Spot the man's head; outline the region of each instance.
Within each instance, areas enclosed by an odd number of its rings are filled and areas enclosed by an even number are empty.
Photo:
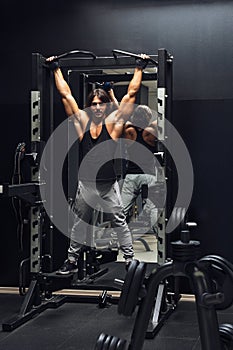
[[[90,107],[93,116],[98,119],[104,117],[109,114],[109,108],[111,100],[107,92],[102,89],[94,89],[94,90],[90,92],[87,98],[86,107]]]
[[[133,114],[131,118],[131,121],[134,125],[143,129],[147,127],[150,123],[152,120],[152,112],[150,108],[148,106],[144,105],[138,105],[135,109]]]

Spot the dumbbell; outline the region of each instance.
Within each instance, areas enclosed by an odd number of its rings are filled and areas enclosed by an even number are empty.
[[[98,338],[95,346],[95,350],[126,350],[127,348],[127,341],[123,339],[113,336],[102,333],[101,333]]]

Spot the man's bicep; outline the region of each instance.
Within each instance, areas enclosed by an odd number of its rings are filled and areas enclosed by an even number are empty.
[[[124,96],[122,100],[119,107],[117,114],[118,118],[123,118],[126,122],[128,119],[131,115],[134,109],[135,97],[128,97]]]
[[[132,104],[135,103],[136,97],[135,95],[128,93],[124,95],[120,103],[120,108],[121,106],[122,105],[127,104],[131,104],[130,103]]]

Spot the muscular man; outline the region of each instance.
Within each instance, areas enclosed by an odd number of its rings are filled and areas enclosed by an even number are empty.
[[[114,154],[118,138],[122,135],[124,124],[132,113],[137,93],[140,87],[142,78],[142,71],[146,67],[149,56],[141,54],[141,58],[136,60],[136,65],[133,77],[129,84],[127,92],[119,104],[119,108],[113,111],[111,109],[112,105],[110,96],[102,89],[95,89],[88,96],[85,110],[81,110],[73,96],[70,88],[64,78],[61,70],[56,63],[53,56],[47,59],[51,68],[54,72],[55,83],[58,91],[60,93],[67,116],[73,118],[74,124],[79,142],[80,157],[79,155],[80,164],[78,177],[79,179],[75,203],[75,212],[76,214],[73,226],[71,230],[70,244],[68,250],[68,258],[57,272],[59,274],[66,274],[77,271],[77,262],[83,245],[87,244],[87,240],[88,224],[91,223],[93,211],[99,203],[117,234],[120,247],[127,266],[133,258],[134,254],[131,235],[122,208],[122,204],[119,187],[116,177],[113,161]]]
[[[151,109],[145,105],[138,105],[136,108],[131,118],[131,120],[126,122],[124,132],[125,139],[128,140],[127,145],[128,160],[126,174],[121,191],[124,213],[128,219],[128,216],[136,199],[142,190],[142,186],[146,185],[149,189],[157,184],[156,169],[156,161],[154,153],[157,152],[157,118],[153,117]],[[154,202],[148,198],[147,198],[143,207],[143,212],[150,216],[150,227],[153,227],[157,221],[157,215],[158,211]]]

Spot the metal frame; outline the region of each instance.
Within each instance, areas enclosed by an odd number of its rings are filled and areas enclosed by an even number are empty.
[[[50,291],[46,287],[48,283],[54,276],[42,272],[42,256],[45,255],[42,249],[43,203],[38,202],[31,205],[31,250],[30,263],[31,281],[19,314],[3,324],[3,330],[10,331],[25,323],[35,315],[40,313],[48,308],[55,308],[70,300],[67,296],[53,297]],[[31,153],[36,155],[34,164],[31,167],[31,181],[43,186],[43,180],[40,175],[39,170],[39,163],[43,148],[47,139],[54,130],[53,91],[53,73],[48,70],[46,66],[46,60],[40,53],[32,53],[32,80],[31,103]],[[150,55],[151,58],[158,59],[158,97],[160,105],[159,111],[160,115],[159,127],[162,129],[158,136],[162,141],[165,136],[164,123],[164,117],[170,119],[171,111],[170,105],[172,98],[172,93],[170,77],[170,69],[172,61],[171,57],[165,49],[159,49],[157,55]],[[79,58],[61,58],[59,62],[62,68],[71,69],[75,67],[84,72],[91,69],[110,69],[124,67],[135,67],[135,58],[122,56],[116,57]],[[161,261],[165,261],[166,255],[165,246],[166,242],[164,233],[165,227],[165,215],[163,215],[160,220],[162,228],[158,238],[161,239],[160,246],[162,253]],[[53,233],[53,226],[52,221],[48,224],[49,230],[47,233],[49,237],[49,253],[50,263],[52,259]],[[53,162],[53,154],[50,154],[50,162]],[[53,174],[51,174],[51,184],[52,182]],[[165,150],[161,148],[165,155]],[[44,89],[47,84],[47,90]],[[46,299],[50,297],[49,301]]]

